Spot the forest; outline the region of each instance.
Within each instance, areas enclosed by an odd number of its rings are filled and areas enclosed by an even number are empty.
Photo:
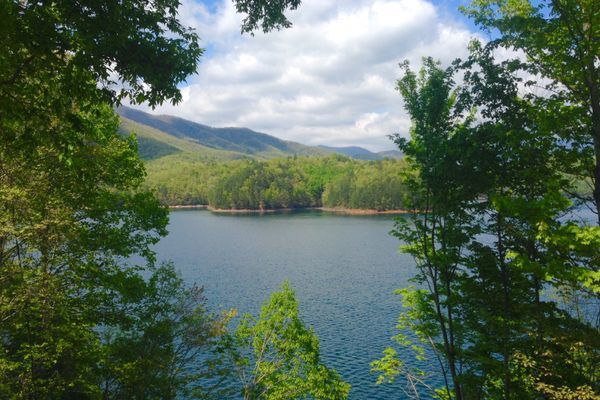
[[[159,263],[152,246],[167,235],[168,211],[163,204],[205,202],[221,208],[279,208],[313,206],[417,209],[423,212],[397,219],[393,232],[403,253],[413,257],[417,270],[409,285],[398,289],[400,317],[388,325],[397,329],[389,347],[370,366],[378,383],[403,382],[397,397],[450,399],[526,399],[595,400],[600,398],[600,5],[597,0],[473,0],[461,10],[490,40],[470,42],[468,56],[443,66],[432,53],[416,67],[402,62],[396,87],[411,122],[410,129],[392,136],[406,160],[361,163],[342,157],[240,160],[225,164],[183,164],[147,171],[138,154],[135,136],[122,136],[114,109],[121,103],[156,105],[182,102],[181,84],[196,71],[203,52],[198,34],[178,19],[178,0],[56,1],[0,1],[0,333],[0,399],[325,399],[347,399],[351,389],[339,373],[324,364],[317,334],[303,322],[295,292],[287,281],[266,299],[258,315],[238,316],[235,310],[209,310],[202,287],[184,282],[173,263]],[[302,7],[300,0],[234,0],[235,9],[243,15],[242,34],[293,28],[286,12]],[[429,356],[436,368],[420,370],[418,362]],[[580,218],[580,210],[589,210],[593,219]]]
[[[155,161],[147,166],[148,175],[143,186],[155,194],[161,203],[167,205],[208,205],[217,209],[284,209],[317,207],[363,209],[370,209],[379,211],[403,209],[403,199],[406,194],[403,182],[404,164],[402,160],[387,159],[374,161],[360,161],[337,155],[325,157],[291,157],[264,161],[248,159],[223,162],[198,162],[168,159]]]

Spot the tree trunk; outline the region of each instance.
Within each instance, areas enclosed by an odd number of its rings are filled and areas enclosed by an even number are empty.
[[[589,90],[592,126],[592,133],[595,157],[594,174],[594,193],[593,193],[598,225],[600,225],[600,89],[598,86],[597,76],[598,72],[594,64],[595,58],[591,58],[588,68],[589,70],[586,77],[585,82]]]
[[[498,249],[498,257],[501,271],[503,294],[503,317],[504,321],[502,350],[504,377],[504,399],[509,400],[511,391],[510,384],[510,368],[509,364],[510,358],[510,347],[508,342],[510,338],[510,331],[509,327],[510,315],[510,286],[509,272],[505,262],[505,253],[504,244],[502,240],[502,224],[503,220],[501,215],[497,214],[497,237],[498,241],[497,245]]]

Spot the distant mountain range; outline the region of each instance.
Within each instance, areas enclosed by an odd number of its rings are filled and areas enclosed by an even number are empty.
[[[335,153],[342,154],[355,159],[366,160],[377,160],[385,158],[394,158],[398,159],[403,157],[402,152],[394,150],[375,153],[361,147],[355,146],[341,147],[319,146],[321,148],[331,153]]]
[[[135,132],[138,142],[140,155],[143,159],[152,160],[167,156],[178,155],[190,159],[220,159],[253,158],[264,159],[297,155],[302,156],[322,156],[334,153],[341,154],[352,158],[366,160],[374,160],[386,158],[402,158],[402,153],[398,151],[388,151],[376,153],[360,147],[307,146],[296,142],[282,140],[270,135],[257,132],[247,128],[216,128],[168,115],[154,115],[131,108],[122,106],[116,109],[117,113],[121,116],[121,131],[125,133]]]

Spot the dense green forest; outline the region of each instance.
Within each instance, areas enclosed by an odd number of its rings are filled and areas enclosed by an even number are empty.
[[[156,194],[161,203],[169,205],[206,204],[218,209],[269,209],[319,207],[369,209],[381,211],[402,209],[406,193],[403,182],[404,161],[388,159],[375,161],[359,161],[337,155],[325,157],[295,157],[274,159],[262,161],[249,159],[224,162],[198,162],[164,157],[147,164],[148,174],[144,186]]]
[[[126,107],[119,107],[120,131],[125,136],[134,134],[138,143],[138,153],[145,162],[147,174],[143,187],[154,193],[163,205],[207,205],[219,209],[273,209],[317,207],[381,210],[402,210],[405,193],[402,182],[405,164],[399,151],[373,153],[359,147],[331,148],[308,146],[278,139],[272,136],[241,128],[214,128],[171,116],[157,116]]]

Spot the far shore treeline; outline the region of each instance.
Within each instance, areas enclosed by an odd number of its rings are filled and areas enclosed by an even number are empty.
[[[319,207],[363,209],[382,211],[403,209],[406,192],[403,182],[405,160],[388,159],[373,161],[361,161],[338,155],[324,157],[293,157],[264,160],[247,159],[224,161],[189,161],[167,157],[148,163],[145,186],[154,192],[163,205],[206,205],[218,209],[277,209]]]

